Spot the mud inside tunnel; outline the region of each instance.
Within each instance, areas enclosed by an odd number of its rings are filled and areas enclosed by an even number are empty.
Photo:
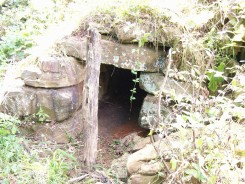
[[[132,74],[130,70],[118,68],[111,65],[106,65],[102,64],[101,67],[100,78],[99,101],[98,119],[99,129],[99,137],[102,137],[110,139],[120,139],[133,132],[137,132],[140,133],[145,131],[138,124],[139,113],[143,102],[144,97],[146,96],[146,92],[139,88],[138,82],[136,85],[136,92],[133,97],[137,98],[131,102],[130,101],[131,91],[129,90],[133,89],[134,85],[133,79],[135,79],[135,75]]]

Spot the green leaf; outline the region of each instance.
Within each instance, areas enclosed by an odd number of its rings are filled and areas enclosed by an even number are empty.
[[[199,171],[200,169],[199,165],[195,163],[192,163],[192,165],[195,169]]]
[[[187,174],[192,176],[196,178],[198,178],[199,174],[199,172],[197,170],[193,169],[188,169],[184,172]]]
[[[236,155],[240,156],[245,157],[245,150],[236,150],[235,153]]]
[[[135,97],[131,96],[130,99],[130,101],[132,101],[136,99]]]
[[[212,80],[210,80],[210,82],[208,84],[208,89],[213,92],[217,91],[218,87],[218,85],[216,81]]]
[[[136,88],[134,88],[129,91],[133,92],[136,92]]]
[[[224,62],[221,62],[217,68],[215,69],[220,72],[224,72],[225,64]]]
[[[225,65],[222,61],[219,66],[215,69],[217,70],[209,70],[206,75],[207,76],[209,81],[208,86],[209,90],[213,92],[216,92],[218,88],[224,80],[223,73]]]
[[[241,24],[237,30],[236,28],[235,34],[232,40],[236,42],[240,42],[245,41],[243,39],[245,35],[245,28],[243,24]]]
[[[10,134],[10,131],[5,129],[0,129],[0,134],[1,136],[5,136]]]
[[[231,18],[229,22],[232,26],[235,26],[237,23],[237,19],[235,18]]]
[[[160,177],[165,177],[165,174],[163,172],[159,172],[158,175]]]
[[[11,130],[12,135],[13,134],[16,134],[18,130],[14,125]]]
[[[139,78],[134,79],[132,81],[136,83],[140,82],[139,81]]]
[[[137,71],[133,70],[131,70],[131,72],[132,74],[137,75]]]
[[[154,130],[150,130],[150,133],[149,131],[148,136],[152,136],[154,132]]]
[[[234,79],[233,79],[231,83],[233,87],[237,87],[238,85],[238,81]]]
[[[203,144],[203,141],[200,137],[198,140],[197,138],[196,144],[197,148],[201,148]]]
[[[225,80],[224,79],[223,77],[218,77],[214,76],[214,78],[213,81],[214,79],[217,83],[221,83]]]
[[[177,164],[177,160],[174,158],[173,157],[170,161],[171,165],[171,169],[174,170],[176,170]]]
[[[217,176],[211,176],[209,179],[208,184],[215,184],[217,179]]]

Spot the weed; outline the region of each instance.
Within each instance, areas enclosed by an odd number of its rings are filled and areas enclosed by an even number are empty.
[[[137,75],[138,74],[137,71],[131,70],[131,73],[136,77],[132,80],[134,85],[133,84],[133,89],[130,90],[131,94],[130,99],[130,105],[131,103],[130,108],[130,113],[132,111],[132,107],[133,101],[134,100],[136,99],[134,95],[136,94],[136,86],[139,82],[139,79]]]
[[[58,149],[54,150],[50,157],[42,158],[38,156],[38,154],[42,148],[41,146],[37,149],[32,149],[28,143],[26,139],[17,136],[18,130],[18,125],[20,125],[20,121],[13,117],[9,116],[5,114],[0,114],[0,179],[1,183],[11,183],[15,182],[24,183],[65,183],[68,178],[67,174],[70,169],[74,168],[77,164],[75,157],[68,153],[62,150]]]
[[[32,42],[28,40],[28,38],[22,36],[16,35],[6,35],[0,42],[0,61],[1,63],[5,62],[18,61],[22,59],[26,56],[24,52],[24,50],[28,49],[28,48],[32,47]]]
[[[48,183],[63,183],[67,178],[68,180],[67,173],[70,168],[71,169],[76,160],[75,158],[66,152],[62,150],[58,149],[59,150],[55,150],[51,159],[52,160],[48,160],[49,164],[48,175]],[[69,159],[70,161],[70,163],[68,162],[65,160]],[[73,161],[73,164],[70,164],[72,163]]]
[[[35,115],[35,116],[37,120],[37,121],[42,123],[46,121],[49,117],[49,115],[45,113],[43,109],[42,108],[41,106],[38,111]]]
[[[225,64],[222,62],[221,62],[218,67],[214,70],[209,69],[207,73],[207,76],[209,81],[208,85],[208,89],[212,92],[216,92],[218,88],[219,86],[220,88],[220,86],[224,80],[224,78],[225,78],[223,74],[224,74],[224,70]]]

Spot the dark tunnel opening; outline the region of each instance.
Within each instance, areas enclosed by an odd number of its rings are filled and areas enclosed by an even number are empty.
[[[131,91],[129,91],[133,89],[134,85],[133,79],[135,79],[135,75],[131,73],[131,70],[123,69],[115,67],[111,65],[103,65],[102,63],[101,68],[100,79],[99,110],[98,114],[99,122],[99,134],[103,136],[111,136],[115,138],[121,138],[133,132],[139,132],[144,130],[138,126],[138,119],[140,111],[146,92],[139,88],[139,83],[136,84],[136,93],[133,95],[136,99],[132,101],[132,107],[130,101]],[[139,78],[139,71],[137,76]]]

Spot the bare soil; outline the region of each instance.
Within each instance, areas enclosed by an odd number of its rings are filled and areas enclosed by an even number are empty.
[[[116,150],[121,148],[112,145],[119,142],[123,138],[131,133],[136,132],[139,134],[145,131],[145,130],[141,128],[138,124],[139,107],[135,107],[130,113],[130,105],[127,101],[123,101],[123,99],[119,100],[115,100],[115,98],[111,98],[110,100],[106,101],[101,101],[99,107],[99,114],[98,112],[99,122],[99,162],[104,165],[109,166],[111,161],[122,154],[123,150]]]

